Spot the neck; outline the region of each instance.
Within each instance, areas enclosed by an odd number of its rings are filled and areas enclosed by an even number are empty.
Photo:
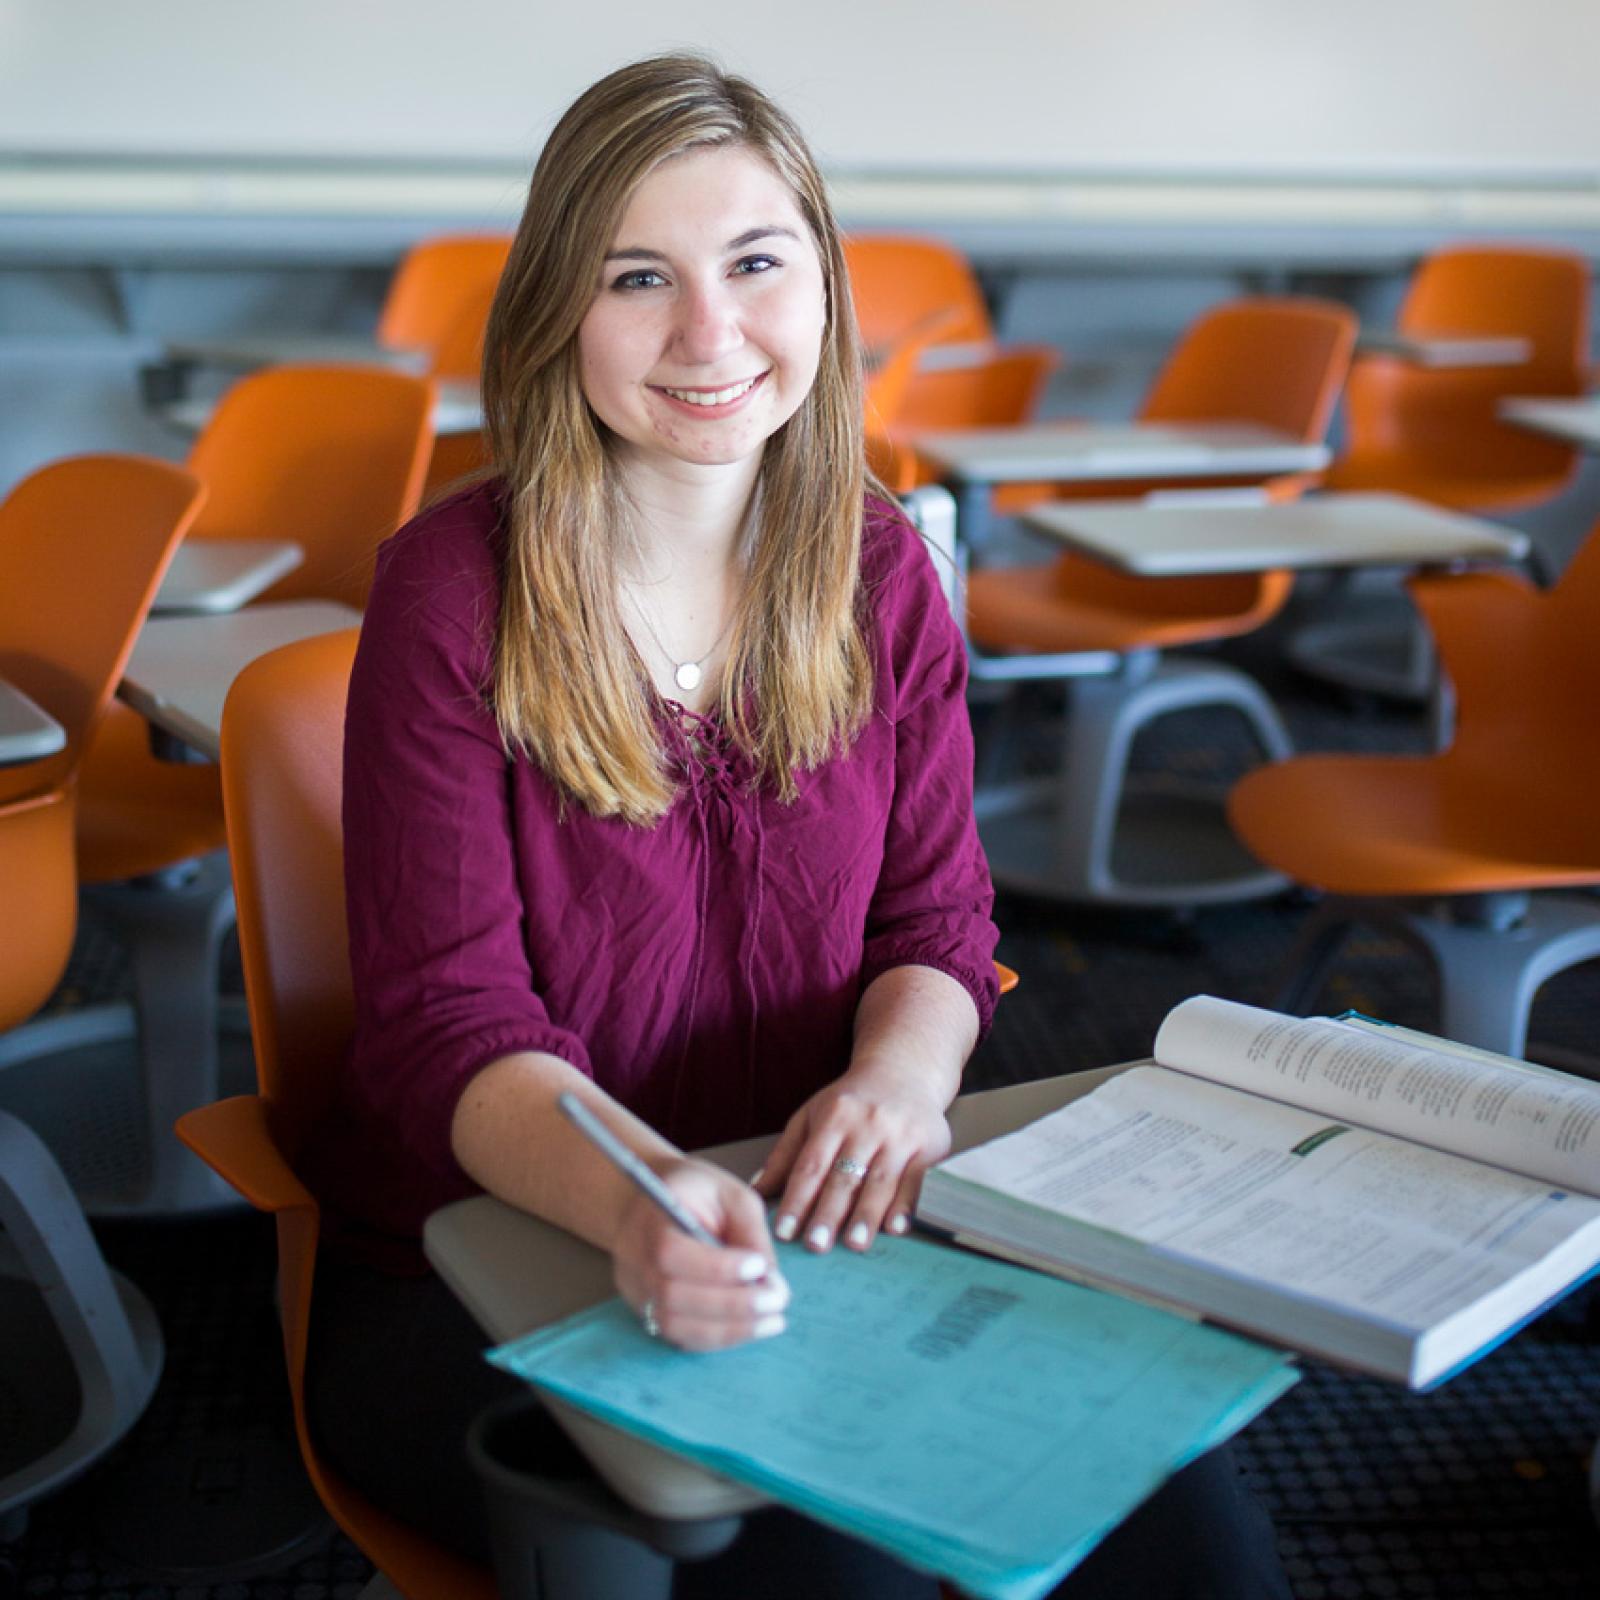
[[[758,479],[760,462],[759,458],[726,466],[699,467],[684,463],[625,462],[622,478],[636,513],[639,577],[661,577],[666,570],[681,580],[699,581],[732,568],[738,555],[744,523]]]

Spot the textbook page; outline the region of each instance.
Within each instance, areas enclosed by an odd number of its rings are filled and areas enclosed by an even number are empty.
[[[1242,1427],[1296,1380],[1282,1356],[1252,1341],[998,1261],[909,1238],[881,1238],[866,1254],[779,1246],[779,1262],[794,1291],[785,1334],[712,1354],[690,1354],[646,1337],[632,1312],[616,1299],[490,1353],[494,1363],[620,1428],[665,1446],[991,1600],[1037,1600],[1174,1471]]]
[[[1197,996],[1172,1009],[1158,1032],[1153,1055],[1163,1065],[1341,1119],[1348,1120],[1593,1195],[1600,1195],[1600,1084],[1501,1066],[1488,1060],[1424,1046],[1324,1018],[1297,1018],[1207,996]]]
[[[1138,1067],[1122,1073],[1083,1098],[1017,1132],[949,1159],[924,1180],[923,1215],[977,1232],[1008,1239],[1037,1255],[1050,1256],[1050,1213],[1137,1241],[1167,1256],[1357,1311],[1416,1335],[1472,1307],[1530,1270],[1549,1272],[1559,1287],[1564,1249],[1600,1254],[1600,1201],[1554,1192],[1544,1183],[1158,1067]],[[984,1191],[1001,1197],[1001,1209],[979,1219]],[[1007,1198],[1037,1209],[1034,1217],[1002,1211]],[[959,1179],[963,1194],[946,1200],[943,1185]]]

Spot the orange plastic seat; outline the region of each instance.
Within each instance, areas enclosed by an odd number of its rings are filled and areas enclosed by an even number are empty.
[[[979,570],[967,578],[967,628],[973,643],[994,654],[974,659],[974,677],[1000,679],[1047,676],[1055,668],[1069,681],[1071,702],[1060,774],[1055,789],[991,787],[979,806],[996,881],[1042,895],[1111,903],[1190,905],[1270,893],[1282,883],[1236,848],[1207,796],[1176,797],[1140,820],[1124,785],[1128,759],[1137,730],[1162,715],[1202,705],[1227,705],[1245,718],[1267,757],[1287,755],[1289,737],[1268,697],[1246,676],[1218,663],[1160,662],[1160,650],[1237,636],[1262,626],[1285,604],[1293,583],[1286,572],[1164,579],[1134,578],[1088,558],[1065,555],[1045,564]],[[1139,418],[1152,422],[1255,422],[1314,443],[1327,428],[1354,345],[1356,321],[1345,307],[1317,300],[1256,298],[1226,303],[1202,315],[1179,342],[1145,399]],[[1106,651],[1124,659],[1120,673],[1072,677],[1074,655]],[[1148,480],[1094,485],[1095,496],[1139,494],[1163,485]],[[1303,478],[1265,486],[1279,497],[1299,493]]]
[[[1574,254],[1513,245],[1445,249],[1425,259],[1412,279],[1397,319],[1398,332],[1414,337],[1509,336],[1527,339],[1531,353],[1522,364],[1434,369],[1385,355],[1361,355],[1355,360],[1346,391],[1347,445],[1326,476],[1329,489],[1380,490],[1408,494],[1449,509],[1482,514],[1506,514],[1540,504],[1566,489],[1578,469],[1579,451],[1500,420],[1497,405],[1508,395],[1572,396],[1586,392],[1589,333],[1589,264]],[[1435,674],[1416,619],[1397,592],[1359,604],[1337,603],[1297,632],[1287,647],[1293,663],[1313,676],[1365,692],[1418,701],[1430,694]]]
[[[442,235],[420,241],[402,258],[385,298],[376,332],[377,342],[388,349],[426,351],[433,376],[475,378],[478,369],[470,360],[474,342],[481,356],[482,324],[487,318],[490,300],[509,255],[512,237],[509,233],[474,235]]]
[[[77,904],[73,843],[73,785],[83,750],[117,682],[165,567],[204,495],[198,481],[166,463],[132,457],[94,456],[61,461],[29,476],[0,505],[0,674],[49,711],[67,732],[65,748],[55,757],[0,769],[0,882],[5,888],[5,915],[0,921],[0,1230],[6,1245],[0,1265],[0,1385],[7,1397],[7,1444],[32,1440],[39,1448],[6,1451],[0,1463],[0,1519],[14,1520],[30,1503],[77,1476],[114,1445],[136,1421],[154,1390],[163,1357],[159,1324],[141,1292],[107,1267],[61,1172],[80,1152],[61,1143],[52,1154],[33,1129],[53,1119],[40,1115],[83,1096],[83,1084],[49,1074],[29,1074],[30,1045],[49,1020],[20,1028],[49,996],[64,972],[73,943]],[[63,1350],[76,1380],[64,1395],[60,1375]]]
[[[207,486],[207,505],[189,533],[192,538],[289,538],[303,546],[305,561],[266,592],[265,600],[322,598],[364,606],[378,543],[416,510],[430,449],[431,392],[427,382],[379,369],[282,366],[251,374],[229,389],[189,456],[188,468]],[[216,769],[159,761],[150,753],[146,725],[134,712],[118,705],[90,748],[82,776],[79,807],[80,875],[87,884],[141,877],[222,847],[225,838]]]
[[[1523,1053],[1533,992],[1551,974],[1600,952],[1600,901],[1528,898],[1536,892],[1600,884],[1600,834],[1594,823],[1600,764],[1593,709],[1600,682],[1600,531],[1597,527],[1554,589],[1541,593],[1517,576],[1478,573],[1417,577],[1409,585],[1459,694],[1455,741],[1441,754],[1416,757],[1305,756],[1257,770],[1235,787],[1227,805],[1235,828],[1256,854],[1295,879],[1339,897],[1314,914],[1293,960],[1292,1005],[1309,1004],[1350,926],[1374,921],[1397,932],[1432,962],[1439,980],[1445,1034],[1516,1056]],[[1444,915],[1429,915],[1397,900],[1439,899]]]
[[[327,1116],[353,1025],[342,880],[341,755],[344,705],[357,636],[354,630],[307,641],[259,660],[238,679],[226,705],[222,738],[222,780],[230,823],[230,846],[259,1090],[191,1111],[178,1124],[179,1137],[256,1207],[277,1217],[279,1302],[290,1392],[302,1457],[318,1495],[339,1525],[403,1593],[415,1600],[493,1600],[497,1590],[489,1573],[462,1561],[380,1511],[326,1467],[309,1434],[304,1404],[304,1374],[320,1215],[316,1200],[296,1176],[293,1163],[315,1127]]]
[[[1347,444],[1326,477],[1330,489],[1379,489],[1409,494],[1452,509],[1486,513],[1507,512],[1538,504],[1564,489],[1577,469],[1577,451],[1500,420],[1498,401],[1510,395],[1572,396],[1587,392],[1589,266],[1579,255],[1542,249],[1498,246],[1451,248],[1428,257],[1416,272],[1398,315],[1397,331],[1410,336],[1519,336],[1531,345],[1526,362],[1502,366],[1429,368],[1384,355],[1361,355],[1351,373],[1346,394]]]
[[[903,436],[925,429],[1008,425],[1033,418],[1060,353],[1045,345],[995,346],[994,332],[980,286],[965,256],[940,240],[914,235],[863,233],[847,237],[844,248],[856,314],[865,347],[880,357],[897,349],[932,318],[941,318],[940,331],[930,345],[968,346],[950,364],[913,370],[894,409],[893,433]],[[875,442],[874,464],[884,482],[898,493],[935,480],[908,447],[887,435]],[[997,511],[1010,514],[1038,501],[1046,492],[1043,486],[1017,484],[998,489],[993,498]]]

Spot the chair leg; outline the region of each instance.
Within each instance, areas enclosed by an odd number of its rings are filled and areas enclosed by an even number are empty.
[[[1248,676],[1219,664],[1178,659],[1152,663],[1127,677],[1082,679],[1073,681],[1061,775],[1057,844],[1057,875],[1072,897],[1114,903],[1182,905],[1248,898],[1278,892],[1287,880],[1254,862],[1233,838],[1214,798],[1200,799],[1209,814],[1199,828],[1184,830],[1189,862],[1158,863],[1149,878],[1133,878],[1113,860],[1119,823],[1128,824],[1126,793],[1129,758],[1137,732],[1160,717],[1183,710],[1215,706],[1231,707],[1246,719],[1266,760],[1287,759],[1293,748],[1280,716],[1264,691]]]
[[[95,906],[113,919],[130,948],[136,997],[132,1021],[124,1004],[53,1013],[12,1030],[0,1044],[0,1098],[0,1105],[22,1116],[56,1152],[90,1215],[163,1215],[237,1207],[238,1195],[178,1143],[172,1127],[181,1113],[219,1098],[221,1087],[217,984],[221,945],[235,914],[227,858],[222,852],[207,858],[184,881],[155,888],[129,884],[99,886],[86,892]]]
[[[38,1293],[72,1361],[80,1389],[76,1422],[51,1450],[0,1480],[0,1514],[19,1508],[79,1474],[127,1432],[147,1405],[161,1371],[163,1352],[159,1324],[140,1291],[108,1269],[62,1172],[43,1144],[24,1123],[0,1111],[0,1227],[6,1248],[0,1255],[0,1278],[11,1279],[11,1290],[32,1286]],[[0,1361],[26,1361],[28,1349],[0,1346]]]
[[[528,1461],[518,1447],[527,1430],[520,1425],[524,1414],[538,1402],[520,1397],[488,1408],[469,1430],[468,1452],[484,1483],[494,1550],[496,1578],[503,1600],[584,1600],[593,1595],[626,1595],[631,1600],[668,1600],[675,1561],[701,1559],[724,1551],[737,1535],[742,1521],[737,1515],[670,1521],[633,1508],[612,1492],[574,1448],[570,1462]]]

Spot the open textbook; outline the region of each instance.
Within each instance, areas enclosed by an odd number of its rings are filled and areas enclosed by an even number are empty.
[[[1298,1019],[1204,996],[1177,1005],[1157,1033],[1154,1064],[1134,1066],[1037,1123],[947,1160],[925,1177],[917,1218],[973,1247],[1043,1269],[1165,1303],[1288,1346],[1421,1388],[1441,1380],[1493,1345],[1600,1265],[1600,1085],[1361,1019]]]

